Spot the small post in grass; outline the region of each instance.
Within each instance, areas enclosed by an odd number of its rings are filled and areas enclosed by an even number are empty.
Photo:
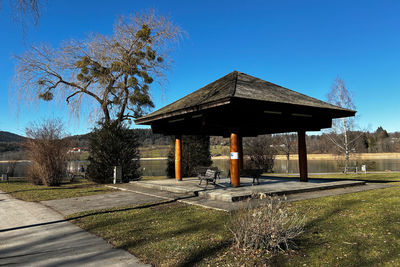
[[[122,167],[120,166],[114,166],[113,185],[114,184],[121,183],[122,181]]]
[[[8,174],[7,173],[3,173],[1,177],[1,181],[8,181]]]

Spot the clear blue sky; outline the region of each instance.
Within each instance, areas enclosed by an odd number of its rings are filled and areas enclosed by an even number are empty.
[[[67,0],[49,1],[43,10],[38,27],[27,27],[27,36],[23,38],[20,28],[11,18],[7,0],[3,0],[0,15],[1,34],[0,41],[0,130],[23,134],[27,123],[50,117],[60,117],[64,119],[68,132],[72,134],[87,133],[93,125],[83,120],[78,123],[69,118],[68,111],[64,105],[40,104],[38,108],[23,109],[16,117],[15,110],[9,103],[10,94],[9,90],[14,70],[12,54],[20,54],[32,43],[46,42],[56,46],[63,40],[71,38],[83,38],[87,32],[111,33],[113,23],[118,15],[153,8],[160,14],[168,16],[189,34],[179,45],[173,55],[175,63],[167,75],[166,94],[162,98],[160,88],[154,88],[152,92],[157,109],[201,87],[234,70],[243,72],[320,99],[324,101],[333,81],[339,74],[353,94],[359,117],[358,124],[363,129],[375,130],[380,125],[390,132],[400,131],[400,121],[397,117],[400,111],[400,1],[394,1],[210,1],[149,1],[97,1]]]

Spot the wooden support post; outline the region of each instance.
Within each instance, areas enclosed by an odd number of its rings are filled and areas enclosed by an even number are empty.
[[[241,135],[238,135],[238,145],[239,161],[239,174],[241,169],[242,170],[244,165],[243,154],[243,139]]]
[[[181,154],[182,150],[181,145],[181,136],[176,136],[175,147],[175,176],[177,181],[181,181],[182,180],[181,171],[181,162],[182,164]]]
[[[239,162],[238,141],[238,135],[235,133],[231,133],[230,140],[230,165],[231,185],[235,187],[241,186],[240,185],[239,166]]]
[[[306,136],[305,131],[298,131],[298,153],[299,163],[300,181],[303,182],[308,182],[307,160],[306,140]]]

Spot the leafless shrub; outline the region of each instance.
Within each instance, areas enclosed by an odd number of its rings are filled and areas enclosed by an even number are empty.
[[[251,164],[249,161],[248,166],[252,165],[257,169],[263,170],[265,172],[273,172],[273,169],[276,151],[273,148],[271,135],[263,135],[257,137],[247,138],[245,141],[245,152],[250,158]]]
[[[286,173],[289,173],[289,168],[290,156],[291,154],[296,152],[297,140],[297,136],[296,134],[284,133],[285,134],[281,134],[275,135],[274,141],[275,143],[274,147],[279,153],[283,153],[286,157]]]
[[[258,250],[263,250],[272,253],[287,251],[291,248],[295,247],[294,239],[302,233],[304,228],[304,218],[288,208],[287,202],[285,202],[286,198],[283,199],[277,196],[268,196],[264,195],[265,200],[265,204],[254,209],[248,201],[249,205],[231,216],[231,226],[228,227],[232,233],[234,238],[234,243],[237,248],[253,251]]]
[[[58,120],[46,120],[40,124],[34,124],[30,127],[26,129],[26,135],[28,138],[24,145],[26,149],[27,157],[31,160],[31,164],[28,170],[28,178],[35,184],[42,184],[49,186],[60,185],[63,177],[64,177],[66,169],[66,163],[68,146],[69,142],[61,137],[64,137],[63,124]]]
[[[7,163],[7,174],[9,177],[13,177],[14,175],[17,163],[17,161],[15,160],[9,160]]]

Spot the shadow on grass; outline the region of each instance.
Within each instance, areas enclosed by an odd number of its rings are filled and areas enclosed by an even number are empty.
[[[120,209],[110,210],[97,211],[79,216],[69,218],[65,219],[35,224],[28,225],[24,226],[10,228],[4,229],[0,229],[0,232],[7,232],[22,229],[40,226],[53,224],[65,222],[84,218],[96,215],[105,214],[115,213],[120,212],[143,209],[172,203],[179,201],[177,200],[192,198],[195,196],[186,196],[188,197],[183,197],[177,198],[170,200],[153,203],[149,204],[143,205],[127,208]]]
[[[94,184],[77,184],[75,183],[67,185],[64,183],[59,186],[58,187],[54,186],[47,187],[43,185],[30,185],[28,186],[33,186],[33,188],[23,189],[18,189],[13,191],[11,190],[6,192],[6,193],[11,194],[27,192],[44,191],[49,191],[58,190],[56,191],[62,190],[60,191],[67,190],[81,189],[92,188],[98,188],[102,187],[102,185]],[[26,182],[22,182],[16,181],[18,182],[13,182],[10,184],[23,184]],[[103,190],[100,189],[100,191],[108,191],[107,189]]]
[[[399,244],[396,240],[400,239],[400,228],[398,224],[400,220],[400,214],[393,211],[394,214],[383,214],[378,217],[374,217],[375,222],[370,226],[374,234],[367,238],[358,232],[350,232],[348,222],[344,223],[339,221],[335,221],[337,216],[344,216],[339,214],[350,209],[357,209],[356,205],[360,204],[359,200],[348,200],[337,203],[339,207],[326,208],[326,212],[314,219],[307,222],[305,226],[305,234],[297,243],[302,254],[315,251],[326,245],[332,246],[332,242],[344,244],[338,249],[352,256],[348,257],[325,259],[333,261],[327,264],[342,266],[354,266],[356,262],[358,266],[379,266],[385,264],[389,264],[393,260],[398,260],[400,248]],[[383,239],[381,231],[390,231],[391,235],[392,241],[384,241],[388,243],[383,244]],[[331,231],[337,233],[340,237],[321,237],[320,234],[325,234]],[[290,259],[279,259],[284,263],[290,263]],[[326,226],[332,222],[336,222],[332,225]],[[332,252],[327,252],[329,258]],[[318,257],[325,257],[323,254]],[[344,236],[343,233],[349,233]]]
[[[140,252],[136,253],[135,249],[142,249],[148,245],[152,246],[159,241],[162,247],[164,243],[173,242],[178,242],[173,238],[186,237],[198,233],[201,231],[206,231],[212,233],[215,227],[207,222],[193,223],[193,225],[185,226],[180,228],[159,233],[153,238],[148,238],[148,236],[143,236],[135,240],[130,240],[121,244],[116,248],[122,248],[126,250],[131,251],[135,254],[141,254]],[[226,240],[216,241],[210,244],[204,245],[200,247],[194,247],[195,244],[199,245],[199,243],[190,243],[189,246],[194,246],[186,250],[187,252],[184,258],[180,259],[174,266],[191,266],[202,260],[206,257],[209,257],[217,254],[218,252],[231,246],[231,242]],[[129,232],[129,235],[134,236],[136,232],[144,230],[142,229]],[[154,255],[156,259],[160,260],[160,256]],[[150,231],[153,229],[145,229]],[[150,256],[149,259],[154,257]],[[155,261],[153,263],[157,265]]]
[[[207,257],[211,257],[216,255],[221,251],[225,249],[226,249],[232,245],[232,242],[228,241],[224,241],[226,242],[222,242],[206,247],[196,250],[194,250],[178,264],[176,265],[181,267],[188,266],[194,266],[205,258]]]

